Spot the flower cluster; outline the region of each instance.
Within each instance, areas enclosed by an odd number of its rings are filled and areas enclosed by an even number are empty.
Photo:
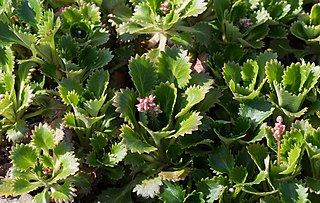
[[[138,111],[140,112],[152,110],[152,111],[157,112],[159,111],[159,105],[158,105],[153,102],[155,98],[155,96],[153,95],[148,96],[150,97],[145,97],[144,99],[142,98],[138,98],[136,99],[140,102],[138,103],[140,104],[136,105]]]
[[[164,13],[165,13],[169,12],[170,8],[170,3],[166,1],[167,2],[161,3],[160,8],[160,10]]]
[[[282,134],[285,129],[285,125],[282,124],[283,120],[284,119],[280,116],[279,115],[276,119],[276,122],[274,128],[272,130],[273,135],[276,140],[279,141],[280,141],[280,135]]]
[[[242,27],[247,28],[253,25],[252,21],[250,20],[252,19],[248,19],[244,18],[246,19],[241,19],[240,18],[239,23]]]

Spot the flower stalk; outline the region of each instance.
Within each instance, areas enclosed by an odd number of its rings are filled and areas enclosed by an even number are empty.
[[[282,124],[283,120],[284,119],[280,116],[279,115],[276,119],[276,122],[274,128],[273,127],[272,132],[274,137],[277,141],[277,165],[280,166],[280,157],[281,141],[281,135],[285,129],[285,125]]]

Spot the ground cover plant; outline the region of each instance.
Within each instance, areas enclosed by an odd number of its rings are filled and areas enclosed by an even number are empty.
[[[319,50],[320,28],[320,2],[308,0],[143,0],[70,0],[66,1],[36,0],[0,0],[0,200],[15,201],[26,196],[36,203],[63,202],[78,202],[137,203],[141,202],[190,203],[222,202],[299,203],[320,201],[320,82]]]

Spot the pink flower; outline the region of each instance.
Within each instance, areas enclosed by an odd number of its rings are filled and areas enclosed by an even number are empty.
[[[273,135],[276,140],[278,141],[280,140],[280,136],[283,132],[285,129],[285,125],[282,124],[283,120],[284,119],[280,116],[279,115],[276,119],[276,122],[274,128],[272,130]]]
[[[141,98],[137,98],[137,99],[139,102],[140,103],[136,105],[138,111],[140,112],[147,111],[151,110],[157,112],[159,111],[159,105],[157,105],[153,102],[155,98],[155,96],[153,95],[151,95],[148,97],[143,98],[145,99]]]

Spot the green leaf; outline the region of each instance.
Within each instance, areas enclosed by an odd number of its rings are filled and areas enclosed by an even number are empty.
[[[308,192],[308,188],[304,188],[306,187],[304,185],[300,183],[288,182],[284,182],[279,184],[279,192],[282,200],[287,203],[304,203],[308,202],[308,198],[307,200],[308,195],[307,190]]]
[[[216,0],[214,3],[214,7],[215,13],[219,21],[222,22],[224,18],[225,14],[226,11],[229,10],[230,6],[230,1],[228,0]]]
[[[134,187],[133,192],[137,192],[136,193],[144,198],[154,198],[155,196],[156,195],[160,193],[160,186],[163,185],[163,184],[160,177],[153,177],[155,178],[146,179],[141,182],[141,184],[138,184]]]
[[[49,192],[47,189],[45,189],[40,193],[39,193],[36,195],[35,195],[34,199],[35,203],[46,203],[50,202],[50,198],[51,200]]]
[[[242,167],[235,167],[231,170],[230,174],[230,178],[233,182],[238,183],[243,183],[245,182],[248,175],[248,173],[246,169],[247,168],[240,166]]]
[[[114,203],[121,203],[119,202],[127,203],[131,203],[133,202],[131,198],[131,190],[130,183],[129,185],[121,188],[113,188],[109,187],[108,189],[103,191],[98,197],[99,200],[103,202]]]
[[[121,130],[122,132],[121,137],[122,135],[124,144],[126,144],[128,148],[131,152],[136,152],[140,154],[144,153],[148,153],[157,150],[157,148],[142,140],[139,134],[132,129],[128,126],[127,125],[123,125]]]
[[[205,98],[205,94],[208,92],[203,88],[202,88],[199,86],[190,86],[192,87],[188,87],[185,92],[182,101],[181,111],[174,117],[177,118],[186,114],[193,106],[201,101]]]
[[[117,144],[112,145],[110,153],[107,154],[103,157],[102,162],[105,166],[113,167],[117,165],[118,163],[124,159],[127,154],[127,150],[124,144],[117,143]]]
[[[205,197],[206,202],[214,202],[214,201],[219,199],[223,192],[224,186],[219,184],[218,182],[212,179],[207,178],[201,180],[197,183],[197,187],[198,191],[203,193]]]
[[[251,124],[254,128],[261,123],[272,114],[275,108],[273,107],[271,103],[262,98],[256,98],[256,99],[243,103],[240,104],[239,113],[240,116],[243,117],[250,119],[251,123]]]
[[[21,2],[21,3],[17,8],[17,15],[19,19],[19,20],[23,21],[29,25],[30,25],[34,28],[37,28],[37,23],[38,23],[35,17],[35,12],[30,8],[29,3],[27,0],[25,0]]]
[[[199,126],[203,123],[200,122],[203,117],[199,115],[201,113],[197,112],[191,112],[186,114],[185,114],[182,121],[179,124],[179,126],[177,132],[173,135],[169,136],[169,138],[174,137],[184,136],[186,134],[192,134],[192,132],[197,131]]]
[[[165,113],[167,120],[167,125],[165,129],[169,126],[172,119],[172,116],[176,101],[177,97],[177,90],[174,85],[175,84],[171,84],[168,82],[164,83],[162,83],[158,86],[155,88],[155,92],[154,93],[156,97],[156,100],[160,107],[161,111]]]
[[[28,130],[26,127],[26,124],[24,120],[18,120],[16,123],[11,126],[12,127],[7,130],[7,138],[9,141],[16,142],[22,140],[25,136]]]
[[[115,96],[113,105],[116,107],[116,111],[120,113],[120,117],[124,118],[124,119],[132,125],[133,125],[137,126],[137,122],[135,116],[136,110],[135,106],[137,103],[137,95],[134,91],[127,88],[128,89],[121,89],[119,93],[118,91]]]
[[[40,187],[43,186],[41,182],[30,182],[27,180],[18,178],[14,181],[13,186],[15,194],[19,195],[22,194],[28,193],[34,190],[35,190]]]
[[[149,96],[150,90],[151,92],[154,88],[157,81],[157,77],[156,70],[154,65],[151,61],[150,59],[146,58],[146,56],[141,56],[136,55],[136,57],[131,59],[129,63],[129,73],[136,88],[139,93],[139,97],[144,97]]]
[[[281,200],[276,197],[272,196],[268,196],[262,199],[260,199],[260,203],[283,203]]]
[[[209,165],[214,171],[222,173],[230,173],[233,168],[235,163],[234,160],[233,156],[229,150],[223,145],[220,145],[215,151],[208,156]]]
[[[191,64],[189,62],[189,57],[187,56],[187,52],[179,50],[178,48],[174,47],[170,48],[168,48],[163,52],[162,52],[159,59],[159,63],[157,65],[157,69],[159,77],[160,82],[164,82],[169,81],[170,83],[174,83],[178,88],[184,88],[188,83],[191,77],[190,75],[191,71],[190,66],[191,68]]]
[[[311,190],[312,192],[319,193],[320,191],[320,180],[308,177],[306,177],[305,180],[307,184],[307,185]]]
[[[38,151],[36,151],[33,147],[26,145],[20,144],[22,145],[17,145],[12,149],[10,158],[11,158],[15,168],[22,171],[26,171],[30,168],[34,168],[37,162],[37,159],[39,155]]]
[[[102,70],[100,71],[96,71],[90,75],[89,79],[88,80],[87,89],[95,95],[95,98],[99,99],[104,95],[108,85],[109,81],[109,73],[106,71],[102,71]]]
[[[320,5],[318,4],[314,4],[311,9],[310,16],[310,23],[313,25],[320,25]]]
[[[104,104],[106,97],[102,97],[102,98],[98,100],[99,99],[92,100],[88,100],[83,103],[85,110],[91,115],[89,116],[96,117],[97,117],[101,109]]]
[[[72,202],[74,198],[74,196],[76,196],[75,192],[76,190],[72,185],[70,182],[63,182],[65,183],[61,185],[59,184],[55,184],[50,187],[51,195],[53,200],[57,202]]]
[[[275,80],[278,84],[281,83],[282,79],[283,71],[284,73],[284,68],[281,64],[281,63],[276,60],[272,60],[266,64],[266,73],[270,86],[274,91],[274,82]]]
[[[65,179],[69,176],[73,175],[79,170],[78,165],[79,167],[78,159],[70,152],[66,152],[66,153],[61,155],[55,164],[55,171],[54,171],[56,175],[53,179],[52,182],[55,182],[59,180]],[[65,185],[64,187],[66,187]]]
[[[19,41],[15,35],[11,30],[7,24],[1,21],[0,22],[0,28],[1,32],[0,37],[0,44],[3,45],[9,45],[13,43],[18,43]]]
[[[190,194],[188,194],[184,201],[184,203],[205,203],[205,200],[203,198],[203,193],[200,193],[196,191],[194,191]]]
[[[163,182],[165,186],[163,187],[163,191],[158,195],[160,200],[161,200],[165,203],[179,203],[183,202],[185,195],[185,190],[179,185],[173,184],[175,183],[170,183],[169,181],[163,180]]]
[[[248,146],[247,145],[247,150],[250,155],[252,159],[255,163],[261,172],[262,171],[265,169],[265,162],[264,164],[265,158],[269,155],[268,150],[265,146],[258,143],[255,143]]]
[[[12,179],[8,177],[5,177],[0,180],[0,195],[3,196],[13,196],[14,192]]]
[[[108,139],[104,136],[99,134],[95,134],[91,136],[93,137],[88,139],[90,139],[90,145],[92,146],[93,150],[98,152],[98,151],[102,149],[107,145],[108,141]]]
[[[287,168],[279,174],[290,174],[295,172],[298,167],[299,162],[301,154],[302,148],[301,150],[300,146],[296,146],[290,150],[288,154],[287,161],[287,165],[286,163]]]
[[[32,138],[32,143],[36,148],[41,149],[43,150],[45,155],[49,154],[49,149],[53,149],[54,147],[54,133],[47,124],[41,125],[41,124],[37,127],[35,127]]]

